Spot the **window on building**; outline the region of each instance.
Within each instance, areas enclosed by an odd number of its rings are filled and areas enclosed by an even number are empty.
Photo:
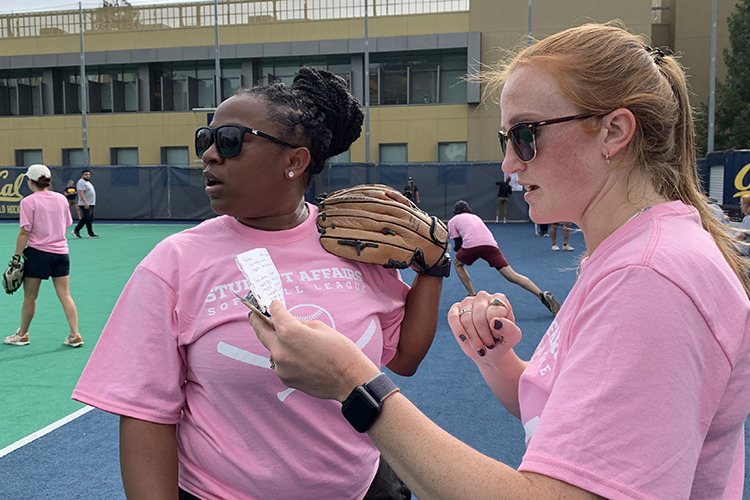
[[[296,74],[301,66],[310,66],[329,71],[342,78],[347,82],[347,87],[350,87],[351,79],[351,64],[349,60],[340,56],[331,56],[320,58],[298,57],[275,58],[264,59],[262,64],[256,68],[253,80],[255,84],[266,85],[276,82],[281,82],[287,85],[291,85]]]
[[[465,103],[467,98],[467,85],[463,78],[467,71],[466,51],[421,51],[392,54],[376,54],[371,58],[369,82],[370,105],[393,105],[447,103]]]
[[[119,65],[112,66],[87,68],[88,92],[88,111],[93,113],[106,112],[138,112],[138,68]]]
[[[0,116],[19,116],[42,115],[41,76],[24,76],[16,78],[0,78]]]
[[[232,64],[227,67],[222,67],[222,101],[230,97],[242,86],[241,75],[241,68],[239,63]]]
[[[401,143],[397,144],[379,144],[379,162],[384,163],[406,163],[408,160],[408,152],[406,143]]]
[[[62,166],[78,166],[85,165],[85,161],[83,155],[83,148],[72,148],[68,149],[62,149]],[[90,148],[89,150],[89,158],[90,156]]]
[[[327,161],[330,163],[350,163],[351,153],[350,149],[338,155],[332,157]]]
[[[16,166],[23,167],[27,167],[33,164],[39,164],[43,163],[43,155],[41,149],[22,149],[20,150],[15,150],[15,158]]]
[[[440,75],[440,103],[466,103],[467,99],[467,83],[464,78],[467,73],[467,63],[465,54],[457,54],[453,55],[445,55],[441,58]]]
[[[110,153],[111,165],[138,165],[138,148],[110,148]]]
[[[445,142],[438,144],[437,162],[463,162],[467,161],[467,142]]]
[[[190,166],[190,162],[189,147],[161,147],[161,163],[166,165],[177,166]]]

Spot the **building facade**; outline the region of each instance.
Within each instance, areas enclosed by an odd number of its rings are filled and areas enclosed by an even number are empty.
[[[419,162],[496,161],[503,157],[496,139],[500,123],[500,109],[492,99],[482,99],[481,88],[463,77],[497,61],[506,51],[526,42],[529,25],[534,39],[589,21],[604,22],[619,18],[630,31],[647,36],[653,46],[667,47],[682,54],[695,95],[694,105],[708,98],[711,37],[711,0],[533,0],[495,0],[369,0],[366,39],[364,0],[220,0],[215,14],[213,1],[165,5],[85,9],[80,20],[78,10],[0,15],[0,166],[26,166],[33,163],[64,166],[84,164],[80,27],[82,23],[85,76],[85,125],[90,165],[168,165],[201,166],[192,147],[194,128],[206,125],[218,99],[227,99],[238,87],[280,81],[290,83],[297,69],[306,64],[329,70],[343,77],[363,105],[369,96],[369,131],[334,161],[398,163]],[[721,51],[728,45],[727,18],[735,6],[734,0],[719,0],[717,78],[725,75]],[[218,34],[219,58],[214,57]]]

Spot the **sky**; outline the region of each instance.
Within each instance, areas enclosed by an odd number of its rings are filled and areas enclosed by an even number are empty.
[[[78,1],[70,0],[0,0],[0,14],[19,13],[38,12],[54,10],[78,10]],[[150,5],[174,3],[183,3],[191,0],[129,0],[130,5]],[[96,8],[102,5],[102,0],[82,0],[82,5],[84,9]]]

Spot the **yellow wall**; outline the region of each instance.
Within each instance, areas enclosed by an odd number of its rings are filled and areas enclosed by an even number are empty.
[[[193,137],[195,129],[206,124],[206,112],[175,112],[171,113],[159,113],[87,115],[88,146],[91,154],[90,163],[94,165],[110,165],[110,148],[125,147],[139,147],[139,164],[144,165],[161,164],[160,147],[186,146],[190,148],[191,160],[195,158],[193,151]],[[49,165],[60,165],[62,161],[62,149],[82,148],[82,119],[80,115],[43,117],[17,117],[0,119],[0,131],[2,135],[0,153],[0,165],[15,165],[14,149],[43,149],[43,162]]]
[[[652,0],[629,0],[625,2],[608,0],[534,0],[532,15],[532,37],[539,39],[561,30],[588,22],[606,22],[619,18],[632,32],[650,34],[652,14],[651,9]],[[491,65],[503,56],[508,49],[525,46],[528,27],[528,3],[515,0],[495,0],[482,2],[472,2],[469,25],[469,31],[482,32],[482,63]],[[490,161],[503,159],[497,139],[497,132],[501,125],[499,106],[492,101],[498,96],[487,96],[485,104],[467,107],[468,123],[468,160],[473,161]]]
[[[707,102],[709,96],[710,82],[711,36],[712,0],[672,0],[675,11],[675,51],[681,54],[681,60],[687,71],[692,89],[695,94],[692,99],[692,103],[695,107],[701,102]],[[723,50],[729,47],[729,36],[727,18],[735,10],[736,0],[717,0],[717,33],[716,76],[719,81],[723,81],[727,73],[723,58]]]
[[[500,123],[500,108],[488,98],[483,105],[436,105],[397,107],[372,107],[370,124],[370,160],[377,161],[379,143],[409,142],[409,162],[435,162],[437,143],[467,141],[469,161],[489,161],[503,158],[496,138]],[[525,43],[528,20],[527,2],[516,0],[472,0],[470,13],[453,13],[370,18],[370,37],[378,37],[446,33],[481,32],[481,61],[490,65],[508,49]],[[149,113],[88,115],[88,130],[92,164],[109,164],[109,147],[138,147],[141,165],[160,163],[161,146],[188,146],[192,152],[193,130],[205,123],[205,113],[181,112]],[[563,29],[590,21],[602,22],[619,19],[634,33],[650,36],[653,17],[651,0],[616,1],[612,0],[534,0],[532,35],[538,39]],[[81,148],[81,116],[17,117],[0,118],[0,164],[14,164],[13,150],[44,148],[44,161],[52,165],[61,163],[61,148]],[[694,103],[708,99],[711,0],[670,0],[676,50],[681,53],[696,95]],[[221,44],[232,44],[358,38],[363,36],[363,19],[299,21],[220,27]],[[199,28],[154,29],[131,32],[87,33],[85,41],[87,50],[92,51],[199,46],[213,46],[213,26]],[[14,55],[78,52],[78,35],[0,39],[0,55]],[[717,75],[721,80],[726,74],[720,51],[728,45],[727,17],[734,8],[735,0],[719,0],[719,47],[717,61]],[[352,161],[365,161],[365,144],[364,135],[352,146]]]

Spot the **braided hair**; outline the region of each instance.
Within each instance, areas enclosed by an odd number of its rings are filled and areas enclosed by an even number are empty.
[[[312,178],[323,170],[326,160],[347,150],[350,146],[361,134],[364,115],[357,101],[347,88],[344,80],[328,71],[305,66],[301,68],[290,86],[279,83],[238,90],[234,95],[247,95],[264,99],[268,104],[269,117],[283,126],[290,142],[305,145],[310,151],[311,159],[307,169],[309,183]]]

